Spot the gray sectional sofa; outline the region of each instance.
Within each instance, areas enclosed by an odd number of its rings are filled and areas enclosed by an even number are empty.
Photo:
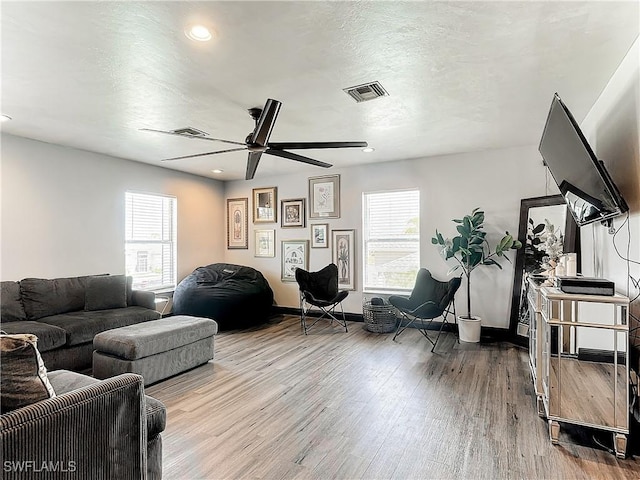
[[[49,279],[26,278],[18,282],[6,281],[0,283],[0,329],[8,333],[30,333],[38,336],[38,347],[48,371],[62,369],[80,371],[91,368],[94,336],[103,331],[161,318],[155,310],[155,293],[132,290],[130,277],[119,275],[94,275],[77,277]]]

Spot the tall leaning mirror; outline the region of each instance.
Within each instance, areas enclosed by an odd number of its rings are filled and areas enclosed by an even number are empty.
[[[561,250],[561,253],[577,253],[577,266],[580,266],[579,237],[579,230],[567,208],[565,201],[561,195],[548,196],[531,198],[521,200],[518,239],[523,244],[523,248],[517,250],[512,298],[510,322],[510,336],[517,344],[526,345],[530,318],[526,296],[526,276],[537,273],[547,268],[548,252],[553,245],[549,246],[545,240],[551,232],[558,240],[555,251]]]

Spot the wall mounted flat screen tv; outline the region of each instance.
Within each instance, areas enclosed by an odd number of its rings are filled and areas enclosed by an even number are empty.
[[[570,212],[579,226],[616,217],[627,211],[628,207],[608,173],[603,162],[597,159],[571,113],[556,92],[553,99],[539,147],[540,152],[569,208]]]

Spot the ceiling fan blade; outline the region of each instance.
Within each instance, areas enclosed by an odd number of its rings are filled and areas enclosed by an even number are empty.
[[[242,148],[238,148],[215,151],[197,154],[181,156],[164,159],[160,161],[169,161],[185,159],[198,157],[217,154],[222,153],[238,151],[246,150],[246,146]]]
[[[338,148],[344,148],[359,147],[363,148],[368,146],[368,142],[276,142],[274,143],[269,143],[268,147],[274,149],[282,150],[291,149],[315,149]]]
[[[276,156],[300,162],[306,163],[312,165],[321,167],[326,168],[332,167],[332,164],[316,160],[287,151],[268,148],[265,153]]]
[[[249,180],[253,179],[258,166],[258,164],[262,154],[262,152],[249,152],[248,157],[246,173],[245,180]]]
[[[184,138],[205,140],[221,142],[230,144],[239,145],[246,145],[242,142],[231,141],[222,139],[193,135],[184,134],[167,131],[146,128],[142,128],[141,131],[146,131],[176,136]]]
[[[251,137],[251,143],[261,146],[266,146],[281,106],[281,102],[272,99],[268,99],[257,122],[253,133]]]

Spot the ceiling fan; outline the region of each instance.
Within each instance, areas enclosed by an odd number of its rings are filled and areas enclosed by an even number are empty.
[[[330,168],[331,164],[293,153],[286,150],[308,149],[346,148],[355,147],[368,147],[367,142],[268,142],[282,103],[272,99],[268,99],[263,109],[257,108],[248,109],[250,115],[255,121],[255,128],[246,138],[244,142],[239,142],[209,137],[203,132],[188,133],[184,130],[165,131],[145,128],[140,130],[162,133],[189,138],[221,142],[234,145],[242,145],[240,147],[164,159],[161,161],[170,161],[244,150],[248,150],[248,159],[245,180],[253,179],[261,157],[263,153],[272,155],[325,168]]]

